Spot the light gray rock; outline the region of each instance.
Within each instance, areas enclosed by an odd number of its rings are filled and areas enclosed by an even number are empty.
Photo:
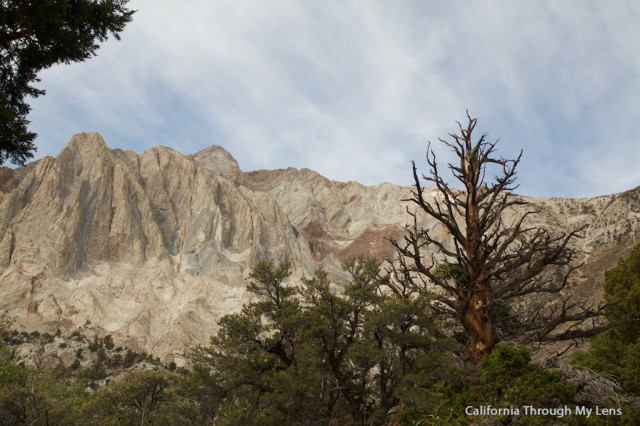
[[[239,177],[241,173],[239,165],[236,161],[224,148],[217,146],[212,146],[199,152],[193,156],[197,163],[203,167],[212,171],[217,174],[233,179]]]
[[[70,333],[79,328],[87,335],[112,335],[117,345],[124,345],[182,365],[189,347],[208,341],[221,315],[238,310],[249,298],[243,284],[251,268],[259,259],[292,260],[296,277],[311,274],[320,264],[340,280],[340,262],[350,256],[372,254],[382,258],[394,256],[391,245],[384,238],[399,238],[408,219],[406,211],[410,189],[387,184],[369,187],[353,182],[333,182],[310,170],[291,169],[242,173],[236,161],[221,147],[211,147],[189,157],[165,147],[155,147],[139,155],[128,151],[110,150],[96,132],[76,134],[56,159],[49,157],[15,171],[0,170],[0,283],[2,294],[0,311],[15,329]],[[587,224],[584,237],[577,242],[586,253],[583,277],[584,293],[593,297],[605,268],[612,266],[636,240],[640,226],[640,193],[638,189],[621,194],[589,199],[529,199],[542,211],[531,223],[561,231]],[[446,236],[433,222],[424,221],[425,226]]]

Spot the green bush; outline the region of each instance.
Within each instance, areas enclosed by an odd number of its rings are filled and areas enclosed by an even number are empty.
[[[589,367],[597,372],[615,376],[621,384],[624,392],[640,396],[640,328],[638,324],[640,317],[640,245],[633,249],[628,258],[620,260],[617,266],[607,271],[605,275],[605,299],[612,304],[608,307],[607,318],[611,321],[627,321],[591,339],[591,348],[587,351],[578,351],[573,359],[577,365]]]
[[[507,344],[499,344],[494,348],[493,352],[484,356],[480,364],[480,378],[479,397],[484,399],[481,405],[492,405],[496,407],[520,407],[527,405],[543,408],[563,407],[571,404],[576,394],[576,386],[563,382],[562,372],[545,369],[532,364],[529,350],[525,347],[517,348]],[[530,416],[518,416],[511,418],[502,415],[501,421],[516,425],[545,425],[553,419],[558,420],[554,417]]]

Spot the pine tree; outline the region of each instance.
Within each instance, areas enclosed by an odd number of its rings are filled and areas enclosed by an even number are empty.
[[[430,174],[421,178],[435,185],[437,193],[432,199],[427,196],[431,189],[423,187],[414,161],[413,166],[414,189],[410,200],[418,209],[410,213],[412,222],[404,239],[394,243],[400,255],[397,272],[419,288],[429,283],[438,289],[434,308],[460,325],[466,335],[466,350],[470,359],[477,361],[500,341],[516,339],[521,342],[558,341],[590,336],[610,326],[591,327],[583,321],[601,315],[602,307],[585,306],[571,298],[568,288],[570,275],[579,266],[575,260],[578,251],[571,245],[583,229],[556,234],[531,224],[530,220],[538,211],[524,199],[514,194],[517,169],[522,153],[515,159],[509,160],[495,155],[497,142],[489,143],[484,134],[474,142],[473,135],[477,120],[467,114],[468,122],[466,127],[459,123],[459,134],[450,134],[451,141],[439,140],[452,151],[460,162],[447,165],[455,179],[462,187],[462,191],[450,186],[441,174],[433,151],[429,145],[427,156]],[[432,219],[444,228],[450,239],[445,239],[420,225],[419,215]],[[498,172],[493,181],[486,180],[487,169]],[[436,255],[426,255],[426,247],[436,250]],[[510,220],[505,215],[509,211],[516,216]]]
[[[56,64],[83,61],[93,56],[99,47],[97,43],[105,41],[110,34],[119,40],[119,34],[131,20],[134,12],[126,8],[127,0],[44,0],[34,1],[9,0],[0,2],[0,165],[8,160],[16,164],[24,164],[26,160],[33,157],[35,133],[29,131],[27,116],[30,111],[27,98],[34,98],[44,94],[44,90],[36,88],[33,83],[38,82],[38,73]]]

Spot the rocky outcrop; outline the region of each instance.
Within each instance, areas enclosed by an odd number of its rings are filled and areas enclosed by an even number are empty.
[[[133,153],[109,150],[98,134],[81,134],[75,136],[57,159],[45,158],[0,200],[0,282],[4,295],[0,307],[14,326],[28,330],[37,329],[41,331],[70,330],[85,326],[110,335],[122,343],[165,358],[208,339],[220,315],[238,308],[244,298],[243,279],[251,265],[263,258],[278,260],[289,259],[301,265],[310,255],[274,199],[228,181],[230,166],[216,167],[211,155],[204,155],[205,166],[199,164],[199,156],[190,158],[163,147],[153,148],[139,156]]]
[[[115,342],[182,365],[187,347],[207,342],[220,315],[237,310],[247,299],[243,281],[258,259],[292,260],[296,276],[310,274],[321,265],[339,276],[339,263],[352,256],[373,255],[381,259],[393,256],[394,251],[388,239],[400,238],[408,218],[406,211],[410,189],[387,184],[369,187],[353,182],[333,182],[312,171],[292,169],[243,173],[234,159],[221,147],[210,147],[190,157],[160,146],[139,154],[109,149],[98,133],[77,134],[56,159],[48,157],[21,169],[0,169],[0,284],[3,294],[0,309],[8,326],[21,330],[71,333],[79,328],[89,335],[112,335]],[[556,199],[531,199],[541,212],[535,222],[560,231],[585,225],[585,237],[577,243],[587,254],[583,277],[585,294],[593,295],[604,269],[612,265],[635,241],[640,227],[640,193],[638,189],[621,194],[580,200]],[[437,233],[434,223],[424,222]]]

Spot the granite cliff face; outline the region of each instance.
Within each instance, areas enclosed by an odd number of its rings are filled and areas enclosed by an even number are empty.
[[[89,335],[112,335],[115,342],[182,365],[188,347],[208,341],[220,316],[238,309],[245,300],[244,279],[258,259],[292,260],[296,275],[311,274],[320,264],[340,279],[340,262],[353,255],[372,254],[381,258],[394,256],[387,238],[399,238],[407,218],[405,198],[410,196],[410,189],[384,184],[373,187],[331,181],[312,171],[292,169],[243,173],[234,159],[220,147],[210,147],[190,157],[159,146],[141,154],[109,149],[97,133],[76,134],[57,158],[46,158],[21,169],[0,169],[0,284],[3,296],[0,303],[5,325],[21,330],[71,333],[78,329]],[[604,269],[613,265],[634,242],[640,228],[640,190],[590,199],[531,199],[542,211],[535,221],[559,231],[586,225],[585,237],[577,243],[587,253],[580,283],[584,297],[594,297]]]

